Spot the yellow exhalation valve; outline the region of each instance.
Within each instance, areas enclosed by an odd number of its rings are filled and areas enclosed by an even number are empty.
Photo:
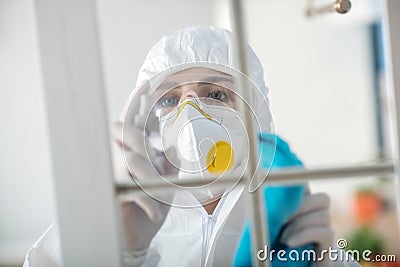
[[[207,170],[211,173],[215,174],[219,173],[223,173],[227,171],[232,168],[234,161],[234,153],[232,148],[230,144],[224,141],[219,141],[213,145],[210,149],[208,153],[206,158],[206,162]]]

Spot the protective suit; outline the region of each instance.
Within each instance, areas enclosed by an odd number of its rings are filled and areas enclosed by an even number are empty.
[[[232,266],[236,255],[235,266],[250,266],[251,261],[250,254],[249,228],[247,227],[243,237],[241,237],[247,218],[248,206],[248,193],[244,192],[243,186],[238,186],[222,198],[212,215],[207,214],[203,207],[185,209],[172,207],[169,212],[163,225],[151,243],[144,260],[145,266],[170,266]],[[265,189],[264,194],[269,204],[268,213],[270,237],[275,249],[278,242],[278,235],[281,228],[299,207],[306,191],[304,186],[298,186],[280,187],[276,186]],[[273,148],[271,144],[277,139],[277,153],[273,163],[274,168],[302,165],[301,163],[289,149],[287,143],[273,135],[264,135],[261,141],[261,152],[263,164],[269,166],[270,158],[268,154]],[[307,262],[303,264],[296,262],[291,265],[286,262],[286,266],[312,266]],[[189,194],[184,196],[186,201],[190,200],[196,203],[196,199]],[[238,245],[241,238],[240,248],[237,250]]]
[[[125,252],[127,265],[132,266],[230,266],[234,264],[238,266],[249,264],[248,228],[244,231],[248,215],[247,188],[239,185],[224,192],[213,212],[209,214],[192,192],[184,192],[174,195],[168,207],[162,203],[171,200],[165,197],[158,201],[146,196],[133,199],[134,204],[128,206],[125,214],[131,215],[125,224],[126,248]],[[233,35],[229,31],[211,27],[189,27],[175,32],[162,38],[149,52],[138,74],[137,87],[147,86],[149,88],[159,87],[161,82],[177,73],[195,68],[210,69],[224,74],[233,75],[237,74],[236,67]],[[269,231],[274,245],[283,243],[298,247],[314,244],[323,244],[324,248],[333,242],[327,210],[329,205],[323,200],[324,205],[307,210],[307,214],[295,214],[309,198],[314,204],[319,198],[311,198],[306,193],[306,187],[302,185],[286,187],[275,187],[264,191],[268,204]],[[253,100],[253,109],[260,123],[257,131],[271,133],[271,116],[268,106],[268,90],[264,82],[262,65],[252,49],[248,46],[249,70],[248,78],[258,90]],[[261,135],[259,140],[263,167],[300,165],[300,161],[291,153],[286,143],[272,135]],[[130,135],[126,135],[119,142],[124,147],[127,142],[132,155],[125,155],[125,161],[134,163],[129,170],[133,176],[151,176],[154,172],[149,174],[148,169],[143,170],[144,162],[140,155],[133,155],[134,149],[138,154],[146,149],[138,140],[129,140]],[[44,258],[54,258],[52,262],[61,262],[58,255],[32,249],[28,254],[24,266],[52,266],[45,263]],[[116,136],[123,135],[124,128],[134,127],[125,122],[129,120],[129,106],[136,96],[135,90],[130,97],[123,116],[124,124],[117,127]],[[55,239],[45,235],[38,242],[42,248],[47,239]],[[274,162],[273,152],[276,147],[281,152]],[[299,227],[294,219],[300,218],[301,223],[306,224]],[[284,226],[287,230],[282,240],[282,230]],[[306,217],[312,212],[321,216]],[[56,235],[53,227],[48,233]],[[325,218],[316,222],[312,219]],[[139,117],[135,116],[131,119],[136,121]],[[186,205],[173,205],[175,202]],[[122,160],[122,168],[126,168]],[[315,229],[320,230],[314,235]],[[272,150],[269,142],[273,143]]]

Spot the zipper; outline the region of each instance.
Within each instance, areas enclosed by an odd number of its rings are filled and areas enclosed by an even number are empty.
[[[201,266],[205,266],[205,262],[208,250],[209,250],[210,240],[213,231],[214,225],[213,220],[213,216],[207,214],[207,216],[205,221],[203,224],[203,233],[202,252],[202,262]]]
[[[202,243],[202,251],[201,266],[205,267],[207,254],[208,254],[211,245],[211,237],[213,233],[216,224],[215,222],[219,216],[220,211],[225,200],[226,199],[223,195],[212,214],[208,214],[204,208],[200,209],[202,210],[202,229],[203,233],[202,234],[203,238]]]

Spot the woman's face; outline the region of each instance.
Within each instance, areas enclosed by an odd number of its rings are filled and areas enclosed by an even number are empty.
[[[208,101],[221,104],[222,103],[236,110],[236,100],[237,96],[234,90],[234,82],[232,76],[221,72],[205,68],[192,68],[174,74],[168,77],[158,88],[153,94],[153,95],[157,100],[156,108],[161,116],[167,115],[169,113],[180,103],[181,103],[188,98],[197,96],[203,101]]]

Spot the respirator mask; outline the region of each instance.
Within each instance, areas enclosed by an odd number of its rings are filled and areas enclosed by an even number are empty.
[[[229,106],[220,101],[210,98],[199,98],[195,92],[190,92],[190,96],[184,100],[169,113],[160,117],[160,130],[161,142],[163,151],[175,151],[171,155],[166,152],[166,157],[169,163],[173,165],[178,171],[178,179],[184,179],[202,178],[221,179],[228,176],[240,178],[244,174],[248,159],[248,139],[244,124],[240,118],[239,113]],[[220,196],[224,193],[223,189],[209,185],[204,188],[198,187],[190,190],[193,195],[201,202],[214,199]]]

